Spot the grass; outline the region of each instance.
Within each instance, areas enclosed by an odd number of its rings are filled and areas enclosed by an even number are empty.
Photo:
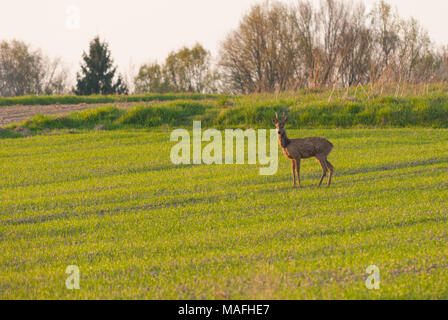
[[[173,126],[185,124],[188,119],[203,112],[206,108],[210,106],[210,102],[197,102],[193,100],[176,100],[178,101],[160,104],[150,105],[138,105],[126,111],[113,106],[106,106],[98,108],[74,112],[65,116],[56,116],[38,115],[19,124],[13,124],[7,127],[10,132],[19,127],[28,129],[35,133],[51,130],[60,129],[92,129],[102,124],[107,129],[137,128],[158,127],[162,125],[168,125]]]
[[[205,166],[173,166],[170,161],[169,130],[137,130],[129,129],[95,132],[82,130],[71,134],[40,135],[19,139],[7,138],[0,140],[0,287],[0,299],[101,299],[105,298],[192,299],[448,299],[448,197],[447,145],[448,129],[322,129],[289,131],[289,136],[326,136],[336,146],[330,158],[336,169],[334,184],[330,189],[316,187],[321,169],[315,161],[302,161],[303,190],[298,190],[291,187],[290,163],[280,155],[279,171],[275,176],[259,177],[257,166],[241,165]],[[379,266],[381,274],[381,289],[370,291],[365,287],[365,270],[370,265]],[[69,291],[65,287],[67,265],[77,265],[81,272],[81,290]]]
[[[20,124],[14,124],[7,127],[11,134],[0,133],[0,137],[18,133],[22,129],[27,129],[25,136],[55,129],[92,129],[98,126],[111,130],[132,128],[191,127],[191,120],[201,120],[204,127],[224,128],[235,127],[256,127],[260,128],[272,126],[271,119],[276,113],[287,112],[289,120],[288,129],[317,128],[403,128],[407,127],[448,128],[448,87],[444,85],[433,85],[429,87],[419,86],[404,88],[402,93],[398,95],[383,89],[379,93],[371,88],[350,88],[346,90],[304,90],[292,93],[268,94],[258,94],[243,96],[185,94],[176,94],[133,96],[98,96],[82,97],[70,96],[32,97],[43,103],[64,103],[65,99],[78,99],[106,103],[103,107],[76,112],[62,116],[54,116],[38,115]],[[139,101],[143,102],[128,110],[124,110],[112,105],[106,105],[114,101]],[[5,102],[28,100],[35,101],[28,97],[0,98],[0,105]],[[144,102],[152,101],[151,105]]]

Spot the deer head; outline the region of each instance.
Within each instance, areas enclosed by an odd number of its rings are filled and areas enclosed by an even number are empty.
[[[278,117],[278,113],[276,113],[276,117],[271,119],[274,125],[275,125],[279,135],[283,135],[285,132],[285,128],[284,128],[288,120],[288,119],[285,113],[283,111],[282,115],[282,119],[279,119]]]

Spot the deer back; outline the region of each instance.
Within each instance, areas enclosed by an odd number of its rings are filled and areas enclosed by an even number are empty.
[[[324,138],[310,137],[311,138],[296,139],[292,139],[289,145],[285,148],[283,148],[283,151],[286,156],[293,159],[302,158],[304,159],[319,156],[327,156],[333,150],[333,146],[328,140]]]

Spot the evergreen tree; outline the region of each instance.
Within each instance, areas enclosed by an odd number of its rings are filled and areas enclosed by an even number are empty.
[[[120,75],[114,83],[114,78],[117,68],[113,66],[113,62],[107,42],[101,42],[99,37],[96,37],[89,43],[89,54],[83,53],[83,62],[81,65],[81,73],[77,73],[77,82],[76,87],[74,90],[75,94],[79,95],[102,94],[128,94],[128,89]]]

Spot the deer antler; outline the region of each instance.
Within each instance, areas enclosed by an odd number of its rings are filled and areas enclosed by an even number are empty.
[[[287,116],[286,116],[285,112],[282,113],[283,121],[286,121],[287,120]]]
[[[276,114],[276,118],[278,121],[278,113],[276,111],[275,116]]]

